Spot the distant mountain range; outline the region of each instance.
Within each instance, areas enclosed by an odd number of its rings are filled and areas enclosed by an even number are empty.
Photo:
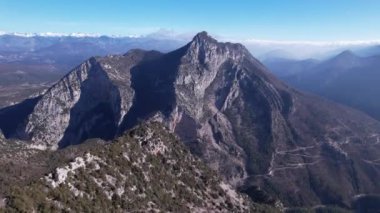
[[[42,36],[38,34],[26,35],[2,34],[4,35],[0,35],[0,63],[14,63],[16,62],[61,65],[65,65],[65,68],[74,66],[86,59],[92,56],[104,56],[108,54],[119,54],[133,48],[153,49],[166,52],[177,48],[185,42],[177,39],[157,38],[149,36],[141,37],[118,37],[102,36],[74,35],[64,36],[60,35],[48,36]],[[60,70],[64,71],[68,70]]]
[[[280,81],[241,44],[219,42],[202,31],[185,45],[171,52],[163,53],[156,51],[130,50],[126,54],[101,57],[92,57],[84,61],[40,95],[0,110],[0,128],[7,139],[22,140],[31,149],[47,150],[66,149],[95,138],[113,140],[140,123],[154,120],[170,132],[175,133],[193,154],[201,159],[227,183],[237,190],[248,194],[252,200],[279,207],[313,207],[323,205],[333,205],[348,209],[353,208],[353,201],[380,192],[380,169],[378,163],[380,152],[380,123],[360,112],[293,89]],[[338,59],[333,59],[338,66],[350,67]],[[343,53],[343,58],[351,58],[350,53]]]
[[[380,99],[376,97],[380,94],[380,52],[378,47],[373,47],[357,53],[348,50],[341,53],[336,56],[326,60],[321,61],[315,60],[302,60],[302,61],[283,59],[275,59],[264,61],[271,71],[283,80],[296,88],[314,93],[335,101],[355,108],[363,111],[380,121]],[[366,53],[371,56],[359,56],[356,54],[363,54]]]
[[[186,43],[182,40],[169,37],[164,37],[159,35],[143,36],[138,37],[134,36],[125,37],[115,36],[102,36],[83,34],[71,34],[67,35],[46,33],[44,34],[0,34],[0,107],[8,106],[13,103],[16,103],[34,94],[38,89],[42,89],[63,77],[71,68],[76,66],[85,60],[93,56],[104,56],[110,54],[120,54],[134,48],[151,49],[159,50],[165,52],[172,50]]]

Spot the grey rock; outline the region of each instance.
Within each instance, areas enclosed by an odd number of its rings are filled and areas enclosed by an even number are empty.
[[[0,141],[4,140],[5,138],[1,130],[0,131]]]
[[[118,126],[131,106],[134,95],[134,91],[131,87],[131,80],[130,69],[150,54],[154,56],[159,53],[153,52],[147,53],[137,50],[133,50],[122,56],[109,56],[102,58],[91,58],[76,68],[47,91],[36,105],[33,112],[28,119],[25,130],[34,143],[45,145],[49,148],[54,149],[72,144],[77,144],[88,138],[95,137],[101,137],[105,139],[109,139],[114,137]]]

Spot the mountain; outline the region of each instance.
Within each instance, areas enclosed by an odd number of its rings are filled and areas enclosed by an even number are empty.
[[[332,100],[352,107],[360,110],[380,121],[380,100],[375,98],[380,91],[380,87],[377,82],[380,80],[380,72],[378,68],[380,65],[380,56],[361,57],[350,51],[345,51],[330,59],[313,64],[313,66],[304,66],[304,61],[294,61],[290,63],[273,62],[267,64],[277,76],[296,88],[317,94]]]
[[[168,53],[137,50],[130,51],[124,55],[91,58],[77,67],[35,100],[30,106],[19,105],[20,114],[27,114],[11,126],[0,118],[0,126],[8,138],[17,138],[26,140],[30,147],[42,149],[52,149],[63,148],[94,138],[111,139],[120,135],[126,130],[145,120],[152,119],[159,122],[177,135],[193,154],[199,157],[211,168],[219,173],[224,181],[250,196],[253,200],[273,204],[280,201],[287,207],[326,205],[336,205],[350,209],[352,200],[359,194],[379,193],[380,185],[377,180],[380,175],[377,159],[380,153],[380,123],[362,113],[317,97],[299,92],[289,87],[276,78],[240,44],[218,42],[205,32],[201,32],[194,37],[192,41],[180,48]],[[4,111],[0,110],[0,114],[7,115]],[[11,106],[8,111],[14,111]]]

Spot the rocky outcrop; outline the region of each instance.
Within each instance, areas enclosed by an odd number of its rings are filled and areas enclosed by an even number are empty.
[[[53,211],[69,211],[80,212],[87,211],[128,212],[138,211],[147,212],[244,212],[270,211],[277,212],[274,208],[258,205],[251,202],[247,195],[236,192],[232,187],[221,180],[215,172],[211,170],[200,160],[190,154],[183,144],[177,141],[176,137],[163,128],[161,124],[149,123],[135,128],[113,142],[106,144],[94,144],[82,154],[77,154],[69,164],[56,168],[40,180],[21,188],[14,187],[5,207],[8,211],[20,211],[29,212],[46,210]],[[75,150],[78,152],[78,145]]]

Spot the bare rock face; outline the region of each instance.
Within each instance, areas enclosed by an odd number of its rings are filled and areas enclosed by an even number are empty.
[[[146,57],[154,57],[155,52],[144,52],[137,50],[133,50],[123,56],[110,56],[103,58],[91,58],[76,68],[46,92],[35,106],[33,113],[29,115],[25,130],[34,143],[44,145],[53,149],[79,143],[88,138],[100,137],[106,139],[110,139],[114,137],[118,126],[131,106],[135,91],[131,88],[130,69]]]
[[[219,72],[219,68],[229,60],[232,62],[232,66],[237,66],[243,60],[245,48],[239,44],[231,44],[227,45],[221,44],[216,41],[203,32],[203,33],[198,34],[188,46],[188,49],[184,56],[182,56],[176,79],[174,83],[177,100],[183,109],[190,115],[195,118],[200,119],[204,113],[202,106],[204,102],[206,90],[214,80]]]
[[[223,173],[225,178],[235,186],[240,185],[250,172],[251,168],[246,166],[246,161],[252,154],[243,149],[249,146],[256,146],[262,138],[269,137],[272,126],[275,133],[288,130],[281,113],[285,105],[280,93],[286,93],[286,88],[279,83],[277,90],[269,81],[271,77],[266,73],[256,73],[264,68],[257,60],[253,58],[241,44],[220,43],[210,37],[204,31],[196,36],[188,46],[187,50],[181,58],[174,84],[176,100],[169,127],[182,137],[193,150],[201,155],[211,167]],[[243,137],[243,133],[236,134],[242,124],[243,119],[239,113],[245,110],[249,111],[247,103],[258,109],[257,113],[266,129],[258,129],[257,133],[247,136],[250,144],[242,145],[237,137]],[[251,95],[255,102],[246,99]],[[194,129],[193,134],[189,133],[189,129]],[[266,123],[274,123],[269,128]],[[250,126],[253,122],[245,125]]]
[[[92,66],[91,62],[87,61],[55,85],[44,95],[40,102],[36,105],[33,113],[29,117],[29,121],[26,127],[26,132],[30,134],[33,133],[31,140],[38,142],[43,141],[49,145],[61,140],[64,132],[69,125],[71,108],[77,103],[80,97],[81,91],[80,89],[82,84],[88,77],[88,72]]]
[[[5,138],[1,130],[0,131],[0,141],[4,140]]]
[[[170,130],[176,133],[195,155],[201,158],[222,176],[225,181],[249,194],[255,200],[274,203],[276,199],[280,200],[287,206],[309,206],[332,203],[345,207],[349,206],[352,198],[358,194],[377,193],[380,189],[380,185],[376,178],[380,176],[378,157],[380,153],[380,123],[361,113],[297,91],[279,81],[240,44],[220,43],[203,32],[195,36],[193,40],[184,47],[166,54],[134,50],[125,55],[91,59],[79,66],[49,90],[40,98],[26,121],[25,130],[31,138],[33,144],[43,144],[50,147],[57,148],[79,143],[88,138],[110,139],[133,127],[141,121],[151,119],[158,120]],[[256,197],[258,190],[266,196]]]

